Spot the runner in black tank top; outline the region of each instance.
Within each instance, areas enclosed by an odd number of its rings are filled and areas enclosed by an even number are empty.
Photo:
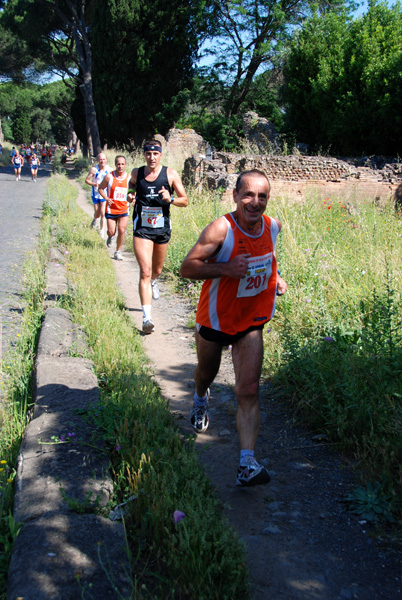
[[[183,207],[188,206],[188,199],[179,175],[175,170],[161,166],[162,148],[159,140],[150,140],[144,143],[144,155],[147,166],[133,169],[131,177],[127,199],[135,202],[133,214],[133,239],[134,251],[140,270],[139,292],[143,314],[143,332],[149,335],[154,329],[154,324],[151,317],[151,305],[152,299],[159,299],[159,291],[156,281],[162,270],[171,234],[170,217],[170,206]]]
[[[168,191],[170,198],[172,193],[172,189],[169,183],[167,173],[167,167],[163,166],[155,181],[151,182],[147,181],[144,175],[145,167],[138,168],[136,187],[136,200],[133,215],[133,228],[134,236],[151,240],[155,243],[160,244],[166,244],[170,239],[171,234],[170,213],[170,204],[162,200],[158,191],[163,187]]]

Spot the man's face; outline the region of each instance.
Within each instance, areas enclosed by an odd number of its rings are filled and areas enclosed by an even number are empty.
[[[124,173],[126,165],[126,163],[125,159],[120,157],[120,158],[117,159],[115,163],[117,174],[120,175]]]
[[[145,159],[148,167],[153,169],[159,165],[161,158],[162,154],[158,151],[153,150],[144,152]]]
[[[99,154],[98,159],[98,163],[101,168],[101,169],[106,165],[107,161],[106,155],[104,154]]]
[[[242,180],[242,184],[239,192],[233,191],[233,197],[237,207],[237,216],[240,226],[244,228],[249,228],[259,223],[262,216],[265,211],[270,194],[270,190],[268,180],[264,177],[260,175],[247,175]]]

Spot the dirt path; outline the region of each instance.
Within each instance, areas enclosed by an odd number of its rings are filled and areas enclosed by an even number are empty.
[[[273,396],[268,383],[263,383],[261,396],[262,422],[257,448],[257,457],[271,471],[270,485],[246,489],[236,488],[235,483],[239,449],[235,425],[235,402],[230,352],[226,350],[219,375],[211,390],[210,426],[205,435],[198,436],[197,443],[202,449],[201,458],[225,507],[225,512],[247,547],[249,568],[252,580],[252,600],[331,600],[346,599],[373,600],[382,599],[391,600],[402,597],[402,564],[400,547],[374,541],[366,524],[347,512],[343,499],[354,482],[353,475],[345,463],[327,446],[315,441],[312,434],[292,426],[286,410]],[[193,385],[192,374],[196,359],[194,349],[192,330],[187,327],[191,309],[162,282],[160,299],[153,303],[154,334],[143,336],[144,347],[152,362],[156,380],[164,396],[168,399],[182,429],[190,433],[188,417],[192,402]],[[113,261],[118,281],[126,300],[127,309],[137,327],[141,331],[142,315],[138,294],[138,267],[132,252],[124,252],[124,262]],[[77,204],[91,216],[93,210],[82,191]]]

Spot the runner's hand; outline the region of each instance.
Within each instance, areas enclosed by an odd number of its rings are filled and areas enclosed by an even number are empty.
[[[286,282],[283,279],[283,278],[278,275],[277,276],[277,285],[276,292],[278,296],[281,295],[283,295],[286,291],[288,286]]]
[[[161,189],[161,190],[158,191],[159,197],[161,201],[165,203],[170,204],[170,200],[171,196],[168,190],[167,191],[163,185]]]
[[[241,279],[245,277],[247,273],[248,269],[249,259],[252,254],[244,254],[238,255],[231,260],[227,263],[227,274],[229,277]]]

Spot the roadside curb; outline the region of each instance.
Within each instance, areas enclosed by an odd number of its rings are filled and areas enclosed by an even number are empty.
[[[113,485],[109,472],[109,462],[101,432],[97,429],[94,416],[99,407],[99,391],[92,361],[83,356],[89,352],[84,333],[72,321],[69,312],[56,306],[57,302],[69,289],[64,262],[65,258],[57,248],[49,251],[49,261],[46,269],[47,285],[45,303],[46,311],[40,334],[34,375],[35,399],[33,418],[26,428],[18,459],[14,505],[14,522],[23,524],[14,546],[8,576],[7,600],[75,600],[81,596],[89,599],[130,597],[130,570],[123,524],[96,514],[112,499]]]

